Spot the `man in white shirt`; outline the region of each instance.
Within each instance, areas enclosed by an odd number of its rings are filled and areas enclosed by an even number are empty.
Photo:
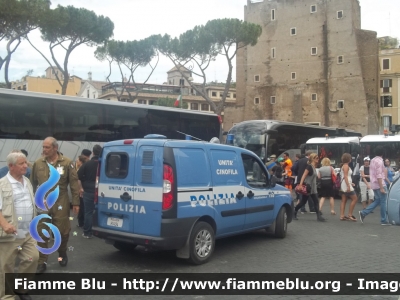
[[[14,295],[5,295],[5,289],[6,285],[13,290],[13,282],[5,282],[5,273],[14,273],[15,263],[18,256],[19,261],[18,274],[31,273],[35,273],[39,257],[39,253],[36,247],[37,243],[32,237],[29,232],[29,224],[36,215],[36,211],[34,199],[33,189],[29,179],[24,176],[27,170],[27,160],[25,155],[19,151],[14,151],[7,156],[7,164],[9,168],[7,175],[0,180],[0,299],[15,299]],[[21,289],[16,292],[20,299],[27,300],[32,298]]]

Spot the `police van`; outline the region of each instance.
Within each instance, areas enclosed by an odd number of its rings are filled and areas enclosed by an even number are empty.
[[[150,248],[169,250],[175,249],[178,257],[187,259],[196,264],[202,264],[209,260],[214,250],[216,239],[260,229],[265,229],[276,237],[285,238],[287,230],[287,224],[291,222],[293,207],[290,191],[274,183],[261,160],[251,151],[238,147],[198,141],[168,140],[165,136],[151,135],[142,139],[113,141],[105,144],[99,161],[98,178],[96,189],[93,234],[122,251],[131,251],[138,245]]]

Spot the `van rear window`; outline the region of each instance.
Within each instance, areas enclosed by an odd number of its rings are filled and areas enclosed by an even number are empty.
[[[106,162],[106,176],[112,178],[125,178],[128,174],[128,154],[126,153],[110,153],[107,155]]]

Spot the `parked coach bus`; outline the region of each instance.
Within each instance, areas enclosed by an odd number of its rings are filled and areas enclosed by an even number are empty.
[[[383,157],[391,160],[391,166],[399,170],[400,164],[400,135],[387,135],[381,134],[383,135],[368,135],[363,137],[360,141],[362,153],[363,157],[368,156],[372,159],[375,155],[375,150],[377,146],[382,146],[384,150],[384,154]]]
[[[214,137],[220,137],[221,124],[219,115],[172,108],[110,101],[57,95],[4,89],[0,89],[0,167],[4,166],[7,154],[13,149],[26,149],[29,154],[29,160],[33,161],[40,157],[42,149],[42,140],[51,135],[59,141],[60,152],[74,160],[84,148],[92,149],[94,144],[102,144],[107,141],[137,138],[142,138],[148,134],[161,134],[172,139],[185,139],[185,135],[180,132],[208,141]]]
[[[281,155],[285,151],[289,152],[291,159],[294,159],[295,154],[300,152],[301,145],[303,145],[310,139],[314,137],[325,137],[327,133],[330,136],[347,136],[360,137],[361,134],[352,130],[296,123],[271,120],[252,120],[242,122],[235,125],[229,130],[227,138],[227,143],[233,143],[233,145],[245,148],[254,152],[265,162],[268,157],[273,154],[277,156]]]

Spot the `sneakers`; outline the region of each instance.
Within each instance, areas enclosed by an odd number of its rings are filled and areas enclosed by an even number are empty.
[[[382,226],[390,226],[393,224],[389,223],[381,223]]]
[[[82,236],[83,238],[90,239],[93,237],[91,236],[86,236],[83,232]]]
[[[363,222],[363,221],[365,217],[362,213],[363,212],[359,211],[359,217],[362,224]]]

